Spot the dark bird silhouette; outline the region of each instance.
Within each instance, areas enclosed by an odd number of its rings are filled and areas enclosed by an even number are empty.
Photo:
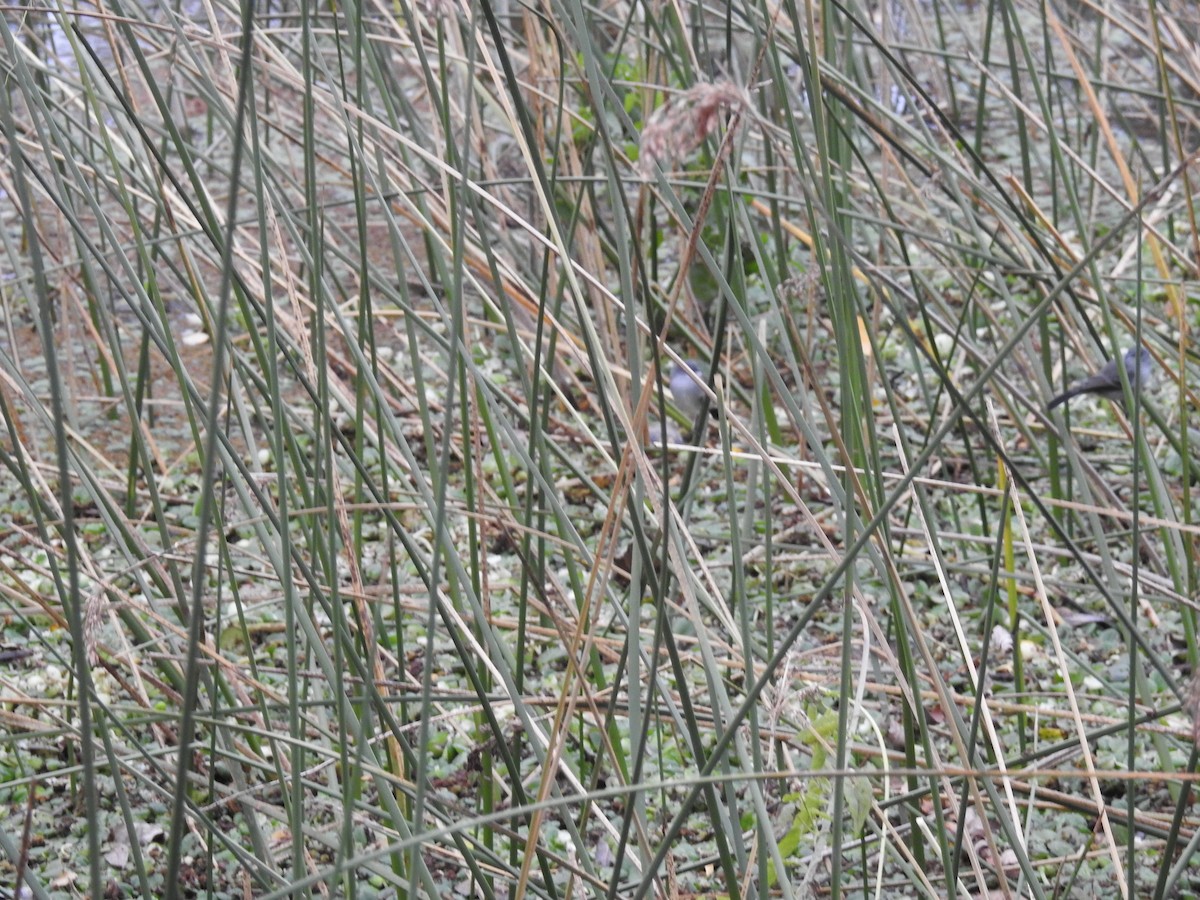
[[[1046,409],[1051,410],[1079,395],[1089,393],[1110,400],[1122,401],[1124,394],[1118,370],[1118,360],[1114,358],[1109,360],[1098,372],[1083,379],[1050,401]],[[1127,349],[1122,357],[1128,379],[1132,389],[1136,391],[1150,380],[1152,367],[1152,359],[1147,349],[1142,347]]]
[[[674,365],[670,374],[669,387],[675,405],[685,416],[694,421],[701,415],[707,405],[708,397],[703,386],[703,369],[701,363],[693,359],[686,362],[687,369],[679,365]],[[689,372],[688,368],[697,376],[695,380]]]

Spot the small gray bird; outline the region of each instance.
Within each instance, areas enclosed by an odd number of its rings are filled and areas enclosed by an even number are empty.
[[[701,415],[708,404],[708,397],[703,387],[703,368],[700,362],[690,359],[686,364],[688,369],[696,374],[696,381],[683,366],[676,365],[672,367],[669,383],[670,391],[676,407],[687,417],[694,421]]]
[[[1046,409],[1050,410],[1081,394],[1090,393],[1106,399],[1120,401],[1124,397],[1122,385],[1118,370],[1118,359],[1110,359],[1098,372],[1080,381],[1050,401]],[[1152,373],[1152,359],[1147,349],[1142,347],[1127,349],[1122,357],[1128,379],[1132,389],[1137,390],[1149,381]]]

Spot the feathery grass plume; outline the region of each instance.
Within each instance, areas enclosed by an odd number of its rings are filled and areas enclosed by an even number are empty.
[[[85,646],[86,659],[91,666],[97,665],[98,661],[97,647],[99,630],[105,613],[107,609],[107,603],[102,589],[98,589],[89,595],[85,607],[83,635]]]
[[[699,83],[684,93],[677,95],[652,114],[642,133],[639,167],[643,175],[650,177],[655,162],[666,164],[691,152],[716,127],[718,111],[723,108],[751,110],[750,98],[744,89],[728,80],[712,83]]]

